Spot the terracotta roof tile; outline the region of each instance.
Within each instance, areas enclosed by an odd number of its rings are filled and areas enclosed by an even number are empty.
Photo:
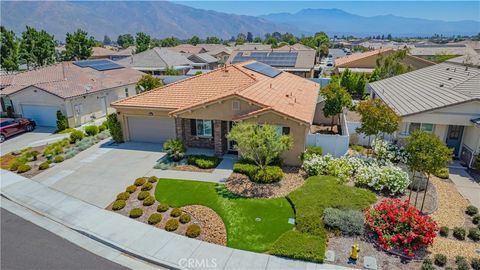
[[[338,67],[342,67],[348,64],[358,60],[362,59],[379,54],[389,51],[394,50],[391,48],[381,48],[379,49],[378,49],[362,53],[356,53],[343,57],[342,57],[335,59],[335,65]]]

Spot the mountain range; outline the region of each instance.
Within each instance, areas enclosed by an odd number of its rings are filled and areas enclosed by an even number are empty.
[[[115,39],[118,34],[144,32],[156,38],[173,36],[183,39],[196,35],[204,38],[208,36],[217,36],[223,38],[229,38],[240,33],[252,32],[254,36],[274,32],[289,32],[299,35],[304,34],[308,35],[319,31],[323,31],[331,35],[349,35],[362,36],[384,34],[391,34],[395,36],[413,36],[438,34],[451,35],[471,35],[480,33],[480,21],[461,21],[453,22],[399,17],[390,15],[367,17],[348,13],[338,9],[305,9],[295,13],[280,13],[257,16],[244,16],[194,8],[176,3],[165,1],[1,1],[1,24],[19,34],[24,30],[26,25],[45,30],[54,35],[56,39],[63,40],[66,32],[72,32],[80,28],[101,41],[105,34]],[[245,2],[251,5],[254,9],[254,2]]]

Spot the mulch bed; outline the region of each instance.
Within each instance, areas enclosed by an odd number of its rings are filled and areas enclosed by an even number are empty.
[[[216,168],[208,169],[204,169],[197,167],[193,165],[189,165],[188,164],[184,165],[181,165],[175,166],[171,168],[172,170],[183,171],[200,172],[210,173],[214,171],[215,169]]]
[[[389,196],[385,194],[378,194],[377,192],[377,197],[379,201],[389,198],[397,198],[403,201],[410,199],[410,205],[419,209],[421,208],[423,198],[425,194],[425,191],[419,191],[417,196],[417,192],[414,190],[407,189],[403,195],[399,196]],[[426,215],[431,214],[437,210],[438,206],[438,201],[437,197],[438,197],[435,186],[431,183],[430,183],[427,190],[425,201],[422,213]],[[416,205],[414,204],[416,200]]]
[[[284,197],[304,184],[306,175],[299,167],[284,166],[282,169],[284,172],[284,176],[281,181],[276,183],[266,184],[257,183],[253,182],[245,175],[237,173],[233,173],[228,179],[225,184],[225,187],[232,192],[244,197],[261,198],[271,198]]]

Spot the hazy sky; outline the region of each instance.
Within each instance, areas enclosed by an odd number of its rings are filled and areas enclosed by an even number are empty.
[[[384,15],[391,14],[404,17],[432,19],[438,19],[447,21],[468,20],[473,20],[480,21],[480,1],[251,1],[217,0],[209,1],[199,0],[195,1],[189,0],[175,0],[176,2],[193,7],[243,15],[259,15],[271,13],[286,12],[294,13],[302,9],[309,8],[336,8],[341,9],[350,13],[366,16]]]

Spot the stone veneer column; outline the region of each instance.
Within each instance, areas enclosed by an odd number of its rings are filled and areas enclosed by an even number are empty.
[[[220,156],[221,156],[225,153],[224,140],[226,140],[225,135],[223,132],[222,125],[222,121],[220,120],[214,120],[214,145],[215,155]]]
[[[176,138],[181,140],[184,141],[185,141],[184,123],[186,121],[182,118],[177,118],[179,117],[175,118],[175,124],[176,134]]]

